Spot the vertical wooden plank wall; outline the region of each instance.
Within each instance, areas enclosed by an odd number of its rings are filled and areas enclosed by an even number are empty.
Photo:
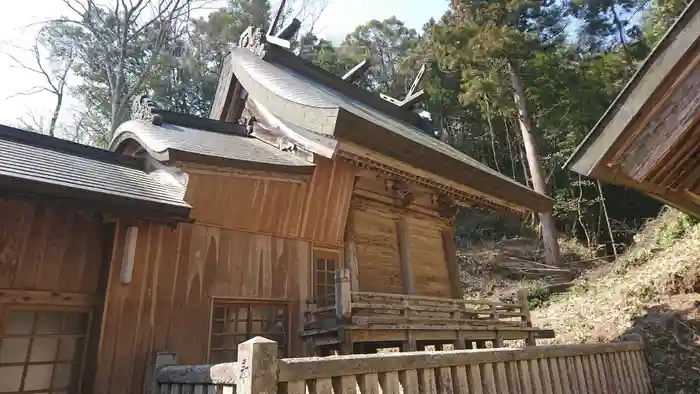
[[[402,209],[394,206],[390,191],[386,182],[371,171],[364,170],[357,181],[351,203],[352,226],[350,230],[356,243],[360,291],[394,293],[401,294],[406,292],[403,276],[396,223],[404,219],[406,224],[408,253],[410,257],[412,280],[417,295],[451,298],[453,296],[452,279],[449,274],[450,270],[445,255],[441,232],[455,228],[450,221],[439,217],[436,204],[431,198],[431,192],[414,186],[414,200],[408,208]]]
[[[71,207],[57,205],[49,202],[26,199],[0,199],[0,328],[7,312],[15,305],[34,309],[53,308],[58,305],[84,308],[91,311],[93,318],[88,339],[83,384],[89,386],[93,375],[92,365],[99,336],[99,319],[103,287],[101,277],[109,259],[104,255],[107,238],[106,227],[97,213],[85,210],[79,211]]]
[[[102,262],[102,222],[97,216],[88,212],[80,213],[70,208],[13,199],[0,199],[0,289],[27,290],[36,290],[94,295],[97,290],[99,274]]]
[[[354,168],[348,164],[321,160],[311,179],[303,180],[209,172],[191,173],[185,200],[192,204],[195,223],[178,225],[177,229],[149,222],[136,223],[139,229],[134,271],[131,284],[120,284],[119,277],[125,225],[119,227],[110,273],[104,316],[95,391],[121,394],[142,392],[149,356],[153,350],[165,350],[177,352],[179,362],[195,364],[207,362],[212,300],[217,298],[273,299],[289,301],[292,317],[289,336],[293,355],[303,355],[302,343],[296,336],[302,322],[302,313],[311,292],[311,253],[313,244],[342,251],[345,224],[354,178]]]

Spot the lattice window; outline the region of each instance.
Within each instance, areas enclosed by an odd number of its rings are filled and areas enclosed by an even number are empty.
[[[337,261],[338,259],[338,254],[333,252],[321,250],[314,250],[314,258],[313,267],[314,271],[313,288],[313,295],[317,305],[322,306],[332,305],[335,301],[335,271],[338,267]]]
[[[285,302],[262,301],[256,302],[221,301],[217,300],[214,305],[212,316],[210,351],[210,363],[216,363],[229,362],[237,360],[237,349],[239,344],[254,337],[259,336],[276,341],[279,345],[279,357],[286,357],[290,322],[289,317],[289,304]]]
[[[0,393],[23,393],[66,394],[79,392],[80,381],[90,314],[85,311],[35,310],[10,310],[6,311],[0,336]]]

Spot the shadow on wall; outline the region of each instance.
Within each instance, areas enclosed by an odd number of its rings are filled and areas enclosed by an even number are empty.
[[[700,294],[674,296],[670,302],[652,306],[646,309],[646,313],[641,317],[634,319],[632,326],[622,335],[617,339],[624,341],[643,339],[653,387],[658,394],[677,393],[700,394]]]

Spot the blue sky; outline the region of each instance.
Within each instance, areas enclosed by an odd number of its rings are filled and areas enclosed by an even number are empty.
[[[439,19],[448,8],[450,0],[330,0],[329,5],[317,24],[320,35],[336,43],[340,41],[358,25],[372,19],[382,20],[394,16],[402,20],[410,27],[420,31],[425,23],[431,18]]]
[[[47,94],[38,94],[30,96],[16,95],[43,84],[40,76],[13,66],[13,61],[7,56],[8,52],[28,63],[32,60],[25,51],[18,48],[27,48],[32,45],[37,23],[69,13],[61,0],[24,0],[7,5],[0,14],[0,101],[3,105],[0,111],[0,123],[16,124],[19,117],[27,117],[28,112],[37,117],[49,118],[54,96]],[[381,20],[394,16],[404,21],[410,27],[420,31],[424,23],[431,18],[439,18],[448,8],[450,0],[328,0],[328,5],[316,24],[315,29],[319,36],[338,43],[358,25],[373,19]],[[73,100],[67,100],[61,120],[70,119],[70,111],[75,109],[78,104]],[[212,8],[226,4],[226,0],[212,0]],[[210,11],[200,11],[202,16]]]

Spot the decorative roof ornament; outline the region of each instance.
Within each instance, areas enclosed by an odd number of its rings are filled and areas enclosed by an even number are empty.
[[[291,44],[290,40],[297,34],[301,27],[301,23],[298,19],[294,18],[290,24],[276,33],[279,22],[285,6],[286,1],[282,0],[276,13],[275,17],[266,34],[259,27],[250,26],[244,31],[239,40],[239,47],[248,48],[259,56],[264,58],[266,51],[267,45],[272,44],[287,49],[291,49]]]
[[[160,109],[151,98],[147,92],[134,97],[132,101],[131,115],[131,119],[136,119],[145,120],[155,125],[159,126],[163,124],[163,117],[159,113]]]
[[[407,109],[412,109],[422,98],[424,94],[424,90],[416,91],[420,82],[421,82],[425,72],[426,67],[424,64],[419,71],[412,84],[404,99],[400,100],[384,94],[380,94],[381,98],[399,107]]]
[[[265,47],[267,42],[265,38],[266,38],[261,29],[251,26],[249,26],[242,34],[239,40],[239,47],[248,49],[252,51],[258,55],[258,56],[263,57],[265,52]]]
[[[354,82],[367,72],[370,66],[368,59],[364,59],[340,78],[343,80],[352,83]]]

